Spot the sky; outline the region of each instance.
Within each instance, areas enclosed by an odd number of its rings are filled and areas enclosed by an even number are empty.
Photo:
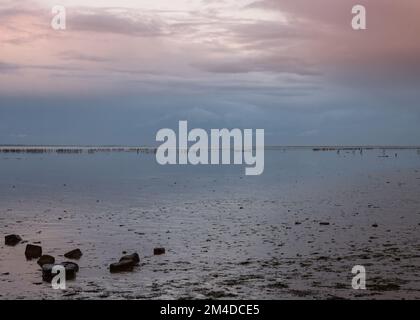
[[[188,120],[189,128],[241,128],[264,129],[266,145],[420,145],[420,1],[412,0],[117,0],[0,0],[0,144],[84,144],[155,145],[155,133],[162,128],[177,128],[179,120]],[[354,31],[351,26],[352,7],[358,4],[365,5],[367,12],[367,30]],[[53,30],[51,8],[58,4],[66,7],[66,30]]]

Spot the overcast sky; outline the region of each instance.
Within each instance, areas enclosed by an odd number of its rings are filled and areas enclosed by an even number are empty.
[[[336,144],[356,145],[363,144],[420,144],[420,1],[416,0],[193,0],[22,0],[18,1],[0,0],[0,144],[113,144],[136,145],[153,144],[157,130],[166,127],[176,128],[179,120],[188,120],[190,127],[215,128],[265,128],[267,144],[287,145]],[[67,7],[67,30],[57,32],[51,28],[51,7],[58,3]],[[367,10],[367,31],[354,31],[351,27],[351,8],[356,4],[364,4]]]

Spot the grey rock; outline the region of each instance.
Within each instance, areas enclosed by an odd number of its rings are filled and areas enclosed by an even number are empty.
[[[82,254],[81,250],[77,248],[78,249],[75,249],[64,254],[64,258],[65,257],[69,259],[80,259],[83,254]]]
[[[53,256],[47,255],[42,255],[38,260],[37,262],[41,267],[46,264],[54,264],[55,262],[55,258]]]
[[[13,234],[11,235],[6,235],[5,238],[5,245],[12,246],[14,246],[18,244],[23,239],[18,235]]]
[[[37,245],[27,244],[25,251],[25,255],[27,259],[29,259],[38,258],[42,256],[42,247]]]
[[[62,261],[61,265],[65,266],[66,270],[68,268],[70,269],[74,269],[77,273],[79,270],[79,265],[73,262],[67,261],[63,262]]]
[[[123,260],[117,263],[112,263],[109,268],[111,273],[117,273],[121,272],[132,271],[134,266],[133,261],[131,260]]]
[[[154,248],[154,255],[160,255],[165,254],[165,248],[161,247],[157,248]]]
[[[135,265],[139,263],[140,261],[139,255],[137,253],[133,253],[133,254],[123,256],[120,260],[119,262],[126,261],[133,261],[131,262]]]
[[[77,273],[79,269],[78,265],[72,262],[64,262],[60,264],[46,264],[42,266],[42,277],[43,281],[50,282],[51,282],[53,278],[53,277],[57,274],[52,272],[54,266],[59,265],[63,266],[65,270],[65,276],[66,280],[71,280],[75,278]]]

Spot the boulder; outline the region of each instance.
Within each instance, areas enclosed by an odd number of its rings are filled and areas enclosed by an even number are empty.
[[[331,224],[328,222],[320,222],[319,224],[323,226],[327,226]]]
[[[116,273],[121,272],[132,271],[134,266],[134,264],[132,260],[123,260],[117,263],[112,263],[109,268],[111,273]]]
[[[130,261],[134,264],[132,265],[137,265],[140,261],[139,255],[137,253],[133,253],[133,254],[123,256],[120,260],[119,262],[126,261]]]
[[[72,250],[64,254],[64,258],[65,257],[69,259],[80,259],[82,255],[82,254],[81,250],[77,248],[77,249]]]
[[[41,267],[46,264],[54,264],[55,262],[55,258],[49,255],[42,255],[38,260],[37,262]]]
[[[42,256],[42,247],[37,245],[27,244],[25,251],[25,255],[27,259],[29,259],[38,258]]]
[[[5,245],[12,246],[14,246],[18,244],[23,239],[18,235],[13,234],[11,235],[6,235],[5,238]]]
[[[165,248],[161,247],[159,248],[154,248],[154,255],[158,255],[165,254]]]
[[[42,277],[43,281],[50,282],[51,282],[53,278],[57,273],[52,274],[54,273],[52,271],[54,266],[59,265],[63,266],[65,269],[65,274],[66,280],[71,280],[75,278],[79,268],[77,264],[70,262],[64,262],[60,264],[46,264],[42,266]]]

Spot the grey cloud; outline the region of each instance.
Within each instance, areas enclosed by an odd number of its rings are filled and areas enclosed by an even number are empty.
[[[14,72],[20,69],[20,66],[16,64],[11,63],[7,63],[3,62],[0,61],[0,73],[13,72]]]
[[[0,19],[4,20],[13,17],[21,15],[32,15],[37,11],[33,8],[37,6],[33,3],[26,0],[14,1],[8,1],[2,0],[2,2],[0,5]]]
[[[68,12],[68,30],[86,31],[102,33],[110,33],[123,34],[131,36],[157,36],[167,34],[167,31],[163,22],[156,18],[151,16],[144,16],[131,13],[127,10],[123,12],[113,12],[103,9],[88,10],[83,10]]]
[[[82,71],[85,70],[76,66],[51,65],[45,65],[23,64],[17,64],[4,62],[0,62],[0,73],[4,72],[15,72],[20,70],[29,69],[45,70],[60,71]]]
[[[213,60],[209,60],[193,64],[191,65],[207,72],[220,73],[238,73],[261,72],[289,73],[293,74],[309,76],[317,76],[321,74],[315,65],[311,65],[304,61],[296,58],[284,57],[278,55],[264,56],[262,54],[253,58],[240,58],[230,61],[227,59]]]
[[[61,58],[65,60],[66,60],[86,61],[91,62],[108,62],[112,61],[112,59],[98,56],[92,55],[87,54],[76,51],[64,51],[66,52],[61,52],[57,55]]]

